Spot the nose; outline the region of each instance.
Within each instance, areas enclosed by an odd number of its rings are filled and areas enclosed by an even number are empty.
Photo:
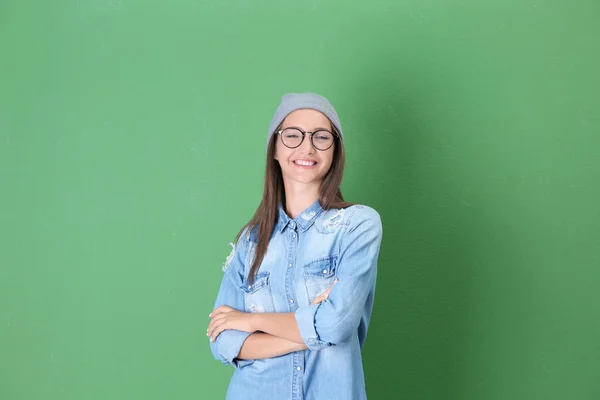
[[[304,153],[309,154],[313,154],[317,151],[316,150],[312,144],[312,139],[311,141],[312,136],[308,134],[306,134],[304,139],[300,147],[298,148]]]

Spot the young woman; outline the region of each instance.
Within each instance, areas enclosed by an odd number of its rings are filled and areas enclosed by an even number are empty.
[[[238,233],[232,250],[223,267],[225,271],[207,331],[212,353],[216,359],[235,367],[226,399],[297,400],[343,400],[366,399],[366,394],[361,354],[373,306],[378,258],[382,236],[382,226],[379,214],[371,207],[344,202],[340,189],[344,164],[343,132],[338,115],[328,99],[313,93],[291,93],[284,96],[271,122],[267,139],[266,171],[263,198],[254,216]]]

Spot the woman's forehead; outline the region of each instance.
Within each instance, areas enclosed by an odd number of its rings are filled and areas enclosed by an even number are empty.
[[[329,119],[322,113],[316,110],[310,109],[299,109],[292,112],[286,116],[282,125],[285,126],[296,126],[304,128],[311,129],[315,127],[329,127],[330,123]]]

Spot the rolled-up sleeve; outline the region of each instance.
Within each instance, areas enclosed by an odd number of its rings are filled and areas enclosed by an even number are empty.
[[[244,301],[243,292],[239,290],[242,280],[244,254],[246,247],[245,231],[234,247],[232,255],[225,270],[214,307],[213,309],[222,305],[226,305],[238,310],[244,310]],[[244,342],[251,333],[234,330],[225,330],[218,335],[216,342],[210,342],[210,348],[214,358],[226,364],[239,368],[252,364],[255,360],[241,360],[236,358],[239,354],[241,348]]]
[[[328,299],[318,304],[299,307],[295,312],[295,316],[301,336],[309,349],[314,351],[346,341],[352,335],[362,330],[365,335],[373,304],[377,271],[377,265],[382,236],[382,224],[379,214],[371,207],[364,206],[357,209],[351,217],[342,238],[336,272],[336,276],[339,281],[330,292]]]

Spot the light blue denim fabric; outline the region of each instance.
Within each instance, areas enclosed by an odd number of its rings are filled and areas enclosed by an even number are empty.
[[[257,277],[253,285],[247,284],[247,277],[255,252],[257,228],[250,235],[246,229],[228,258],[215,306],[225,305],[248,312],[294,312],[303,339],[309,349],[273,358],[252,360],[235,359],[249,333],[233,330],[223,331],[214,343],[210,343],[211,351],[216,359],[235,367],[227,393],[227,400],[301,400],[355,400],[366,399],[366,394],[361,354],[372,310],[376,283],[377,265],[382,236],[381,216],[372,208],[364,205],[356,205],[343,209],[323,210],[317,201],[292,220],[279,205],[279,217]],[[327,300],[315,305],[310,304],[318,295],[331,286],[337,277],[338,282],[331,291]]]

